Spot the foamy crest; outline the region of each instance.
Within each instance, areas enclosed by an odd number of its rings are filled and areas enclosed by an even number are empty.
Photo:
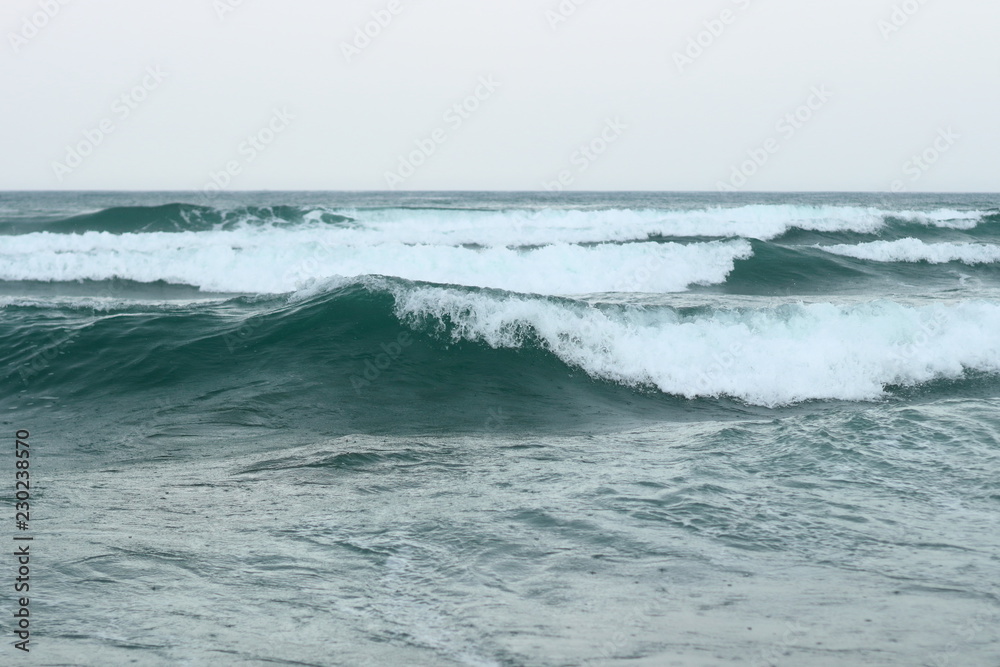
[[[887,217],[891,217],[924,225],[944,228],[966,230],[974,228],[980,224],[987,213],[983,211],[961,211],[953,209],[939,209],[930,211],[916,211],[912,210],[888,211],[884,213]]]
[[[693,284],[719,284],[734,269],[734,261],[752,256],[750,243],[740,240],[688,244],[664,243],[607,244],[588,247],[564,244],[521,250],[502,247],[472,248],[394,243],[353,246],[328,244],[322,230],[297,231],[271,229],[223,232],[127,234],[89,233],[78,235],[33,234],[6,238],[0,250],[0,280],[59,281],[125,279],[147,283],[155,281],[191,285],[213,292],[282,293],[292,291],[309,279],[376,274],[430,282],[485,287],[540,294],[577,294],[607,292],[677,292]]]
[[[822,250],[835,254],[866,260],[881,262],[926,262],[934,264],[953,262],[960,262],[971,265],[1000,262],[1000,246],[980,243],[927,243],[913,237],[894,241],[880,241],[850,245],[819,246]]]
[[[916,307],[884,301],[853,306],[817,304],[683,316],[670,309],[654,311],[605,310],[574,303],[435,288],[396,288],[396,315],[416,325],[451,323],[454,338],[482,342],[497,348],[518,348],[532,335],[567,365],[578,367],[594,377],[632,385],[652,385],[664,392],[689,398],[731,396],[755,405],[776,406],[814,399],[861,401],[882,398],[887,385],[914,385],[940,378],[959,378],[966,369],[1000,372],[1000,306],[982,302]]]
[[[979,211],[934,210],[930,211],[889,211],[871,207],[839,206],[749,205],[685,210],[566,210],[550,209],[538,211],[517,210],[499,211],[409,210],[392,209],[374,210],[336,210],[337,214],[356,219],[340,241],[356,244],[392,242],[508,246],[643,240],[653,237],[703,237],[772,239],[795,229],[828,232],[842,231],[867,234],[876,233],[886,227],[886,218],[890,216],[930,226],[969,228],[976,226],[986,213]]]

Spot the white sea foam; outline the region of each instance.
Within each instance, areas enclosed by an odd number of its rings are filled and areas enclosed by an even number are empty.
[[[144,282],[163,281],[197,286],[207,291],[278,293],[293,290],[304,281],[338,275],[382,274],[424,281],[488,287],[543,294],[575,294],[601,292],[677,292],[693,284],[721,284],[736,262],[752,254],[746,238],[772,239],[791,229],[876,233],[884,227],[887,214],[939,226],[976,225],[985,212],[944,210],[889,212],[874,208],[843,206],[754,205],[678,211],[656,210],[525,210],[491,211],[380,209],[335,211],[356,218],[353,222],[330,224],[318,221],[332,209],[318,208],[303,212],[304,222],[281,226],[262,221],[228,230],[120,234],[89,232],[78,234],[38,233],[0,237],[0,279],[56,281],[121,278]],[[718,242],[689,244],[642,242],[653,236],[718,238]]]
[[[961,211],[953,209],[937,209],[929,211],[903,210],[899,211],[885,211],[883,215],[925,225],[954,229],[970,229],[976,227],[988,213],[984,211]]]
[[[718,311],[685,317],[672,310],[605,310],[570,302],[427,287],[395,287],[396,315],[415,324],[453,323],[453,337],[486,343],[497,348],[519,348],[530,332],[561,360],[593,376],[630,385],[651,385],[666,393],[688,397],[728,395],[756,405],[775,406],[814,399],[839,400],[874,400],[883,396],[886,385],[913,385],[940,378],[959,378],[966,369],[1000,372],[1000,305],[980,301],[918,307],[888,302],[872,302],[859,305],[806,304],[740,311]]]
[[[298,222],[270,216],[267,208],[250,212],[225,211],[227,229],[261,229],[325,230],[328,242],[343,245],[375,245],[392,242],[409,244],[514,246],[644,240],[654,236],[773,239],[793,229],[832,232],[877,233],[886,227],[888,217],[929,226],[968,229],[979,224],[987,212],[938,209],[925,211],[880,209],[875,207],[778,205],[756,204],[740,206],[722,206],[693,209],[567,209],[549,208],[541,210],[363,209],[303,208]],[[345,216],[353,221],[336,223],[323,222],[332,215]],[[192,216],[201,216],[199,210],[182,214],[192,224]],[[218,222],[213,231],[222,231],[222,224]]]
[[[838,206],[749,205],[688,210],[524,210],[488,211],[383,209],[375,210],[330,210],[356,220],[337,242],[360,244],[389,242],[505,246],[644,240],[652,236],[677,237],[704,237],[773,239],[793,229],[832,232],[876,233],[885,228],[888,216],[930,226],[967,229],[979,224],[986,212],[939,209],[928,211],[890,211],[872,207]]]
[[[605,244],[588,247],[562,244],[524,250],[501,247],[473,248],[392,243],[350,246],[330,244],[323,230],[272,230],[133,234],[88,233],[80,235],[34,234],[5,238],[0,250],[0,280],[76,281],[119,278],[142,282],[162,281],[196,286],[206,291],[227,292],[280,293],[292,291],[309,279],[376,274],[430,282],[486,287],[541,294],[578,294],[602,292],[678,292],[693,284],[719,284],[734,269],[734,261],[752,256],[751,244],[743,239],[690,244],[664,243]]]
[[[830,253],[878,262],[926,262],[934,264],[953,262],[960,262],[971,265],[1000,262],[1000,246],[980,243],[954,243],[950,242],[928,243],[913,237],[894,241],[880,241],[850,245],[818,246],[823,250]]]

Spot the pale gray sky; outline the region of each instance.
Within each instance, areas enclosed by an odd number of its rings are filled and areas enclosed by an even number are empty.
[[[251,0],[5,0],[0,13],[3,104],[0,189],[201,189],[215,182],[227,189],[536,189],[560,187],[578,190],[865,190],[1000,191],[999,146],[1000,3],[977,0],[714,0],[703,2],[616,0],[369,0],[354,2]]]

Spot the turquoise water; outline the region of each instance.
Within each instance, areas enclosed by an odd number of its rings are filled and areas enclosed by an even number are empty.
[[[999,665],[1000,661],[1000,445],[1000,199],[996,195],[360,193],[246,193],[208,199],[192,193],[8,193],[0,195],[0,404],[8,430],[31,430],[35,572],[31,664],[592,665]]]

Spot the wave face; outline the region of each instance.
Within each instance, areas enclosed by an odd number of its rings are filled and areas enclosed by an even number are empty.
[[[396,198],[392,207],[377,196],[356,195],[338,204],[297,201],[278,204],[248,196],[233,206],[170,202],[75,211],[64,201],[48,209],[5,203],[0,228],[0,277],[7,313],[42,339],[65,312],[80,336],[64,350],[68,374],[28,372],[31,383],[80,382],[93,392],[105,367],[87,368],[109,341],[117,341],[118,387],[170,377],[146,348],[149,339],[171,338],[161,349],[177,368],[234,346],[245,351],[244,332],[269,363],[296,369],[345,405],[363,401],[366,365],[406,335],[416,346],[394,365],[396,379],[385,397],[425,406],[419,386],[440,386],[439,399],[460,403],[478,386],[502,384],[513,394],[521,381],[568,414],[581,411],[565,401],[566,392],[628,412],[622,405],[705,400],[771,408],[811,401],[875,401],[927,387],[969,389],[1000,373],[996,331],[1000,331],[998,216],[995,202],[976,197],[919,198],[889,202],[873,197],[764,197],[742,202],[622,195],[553,204],[529,196]],[[23,378],[31,354],[12,338],[7,375]],[[239,371],[270,387],[258,359]],[[229,352],[207,366],[228,376]]]
[[[770,307],[679,307],[591,302],[372,277],[315,285],[310,290],[265,300],[240,298],[197,305],[63,305],[62,316],[79,322],[58,336],[44,337],[41,331],[11,330],[0,343],[12,352],[3,361],[8,379],[48,391],[58,388],[81,400],[158,388],[177,390],[193,386],[210,395],[234,382],[259,400],[284,384],[288,409],[304,399],[330,405],[363,407],[368,401],[426,411],[429,391],[436,409],[449,405],[453,414],[480,393],[515,414],[534,414],[537,410],[512,396],[545,396],[550,408],[572,414],[588,401],[613,403],[630,392],[653,402],[658,394],[687,400],[732,398],[748,405],[774,407],[815,400],[873,401],[936,382],[961,382],[1000,374],[1000,304],[979,301],[919,306],[880,301],[847,305],[791,303]],[[42,305],[21,300],[5,306],[11,318],[36,317]],[[35,365],[16,362],[32,355],[20,341],[44,339],[46,347],[34,353]],[[482,414],[491,406],[483,404],[471,414]],[[113,379],[108,378],[108,363],[116,368]],[[44,361],[58,354],[59,364]]]

